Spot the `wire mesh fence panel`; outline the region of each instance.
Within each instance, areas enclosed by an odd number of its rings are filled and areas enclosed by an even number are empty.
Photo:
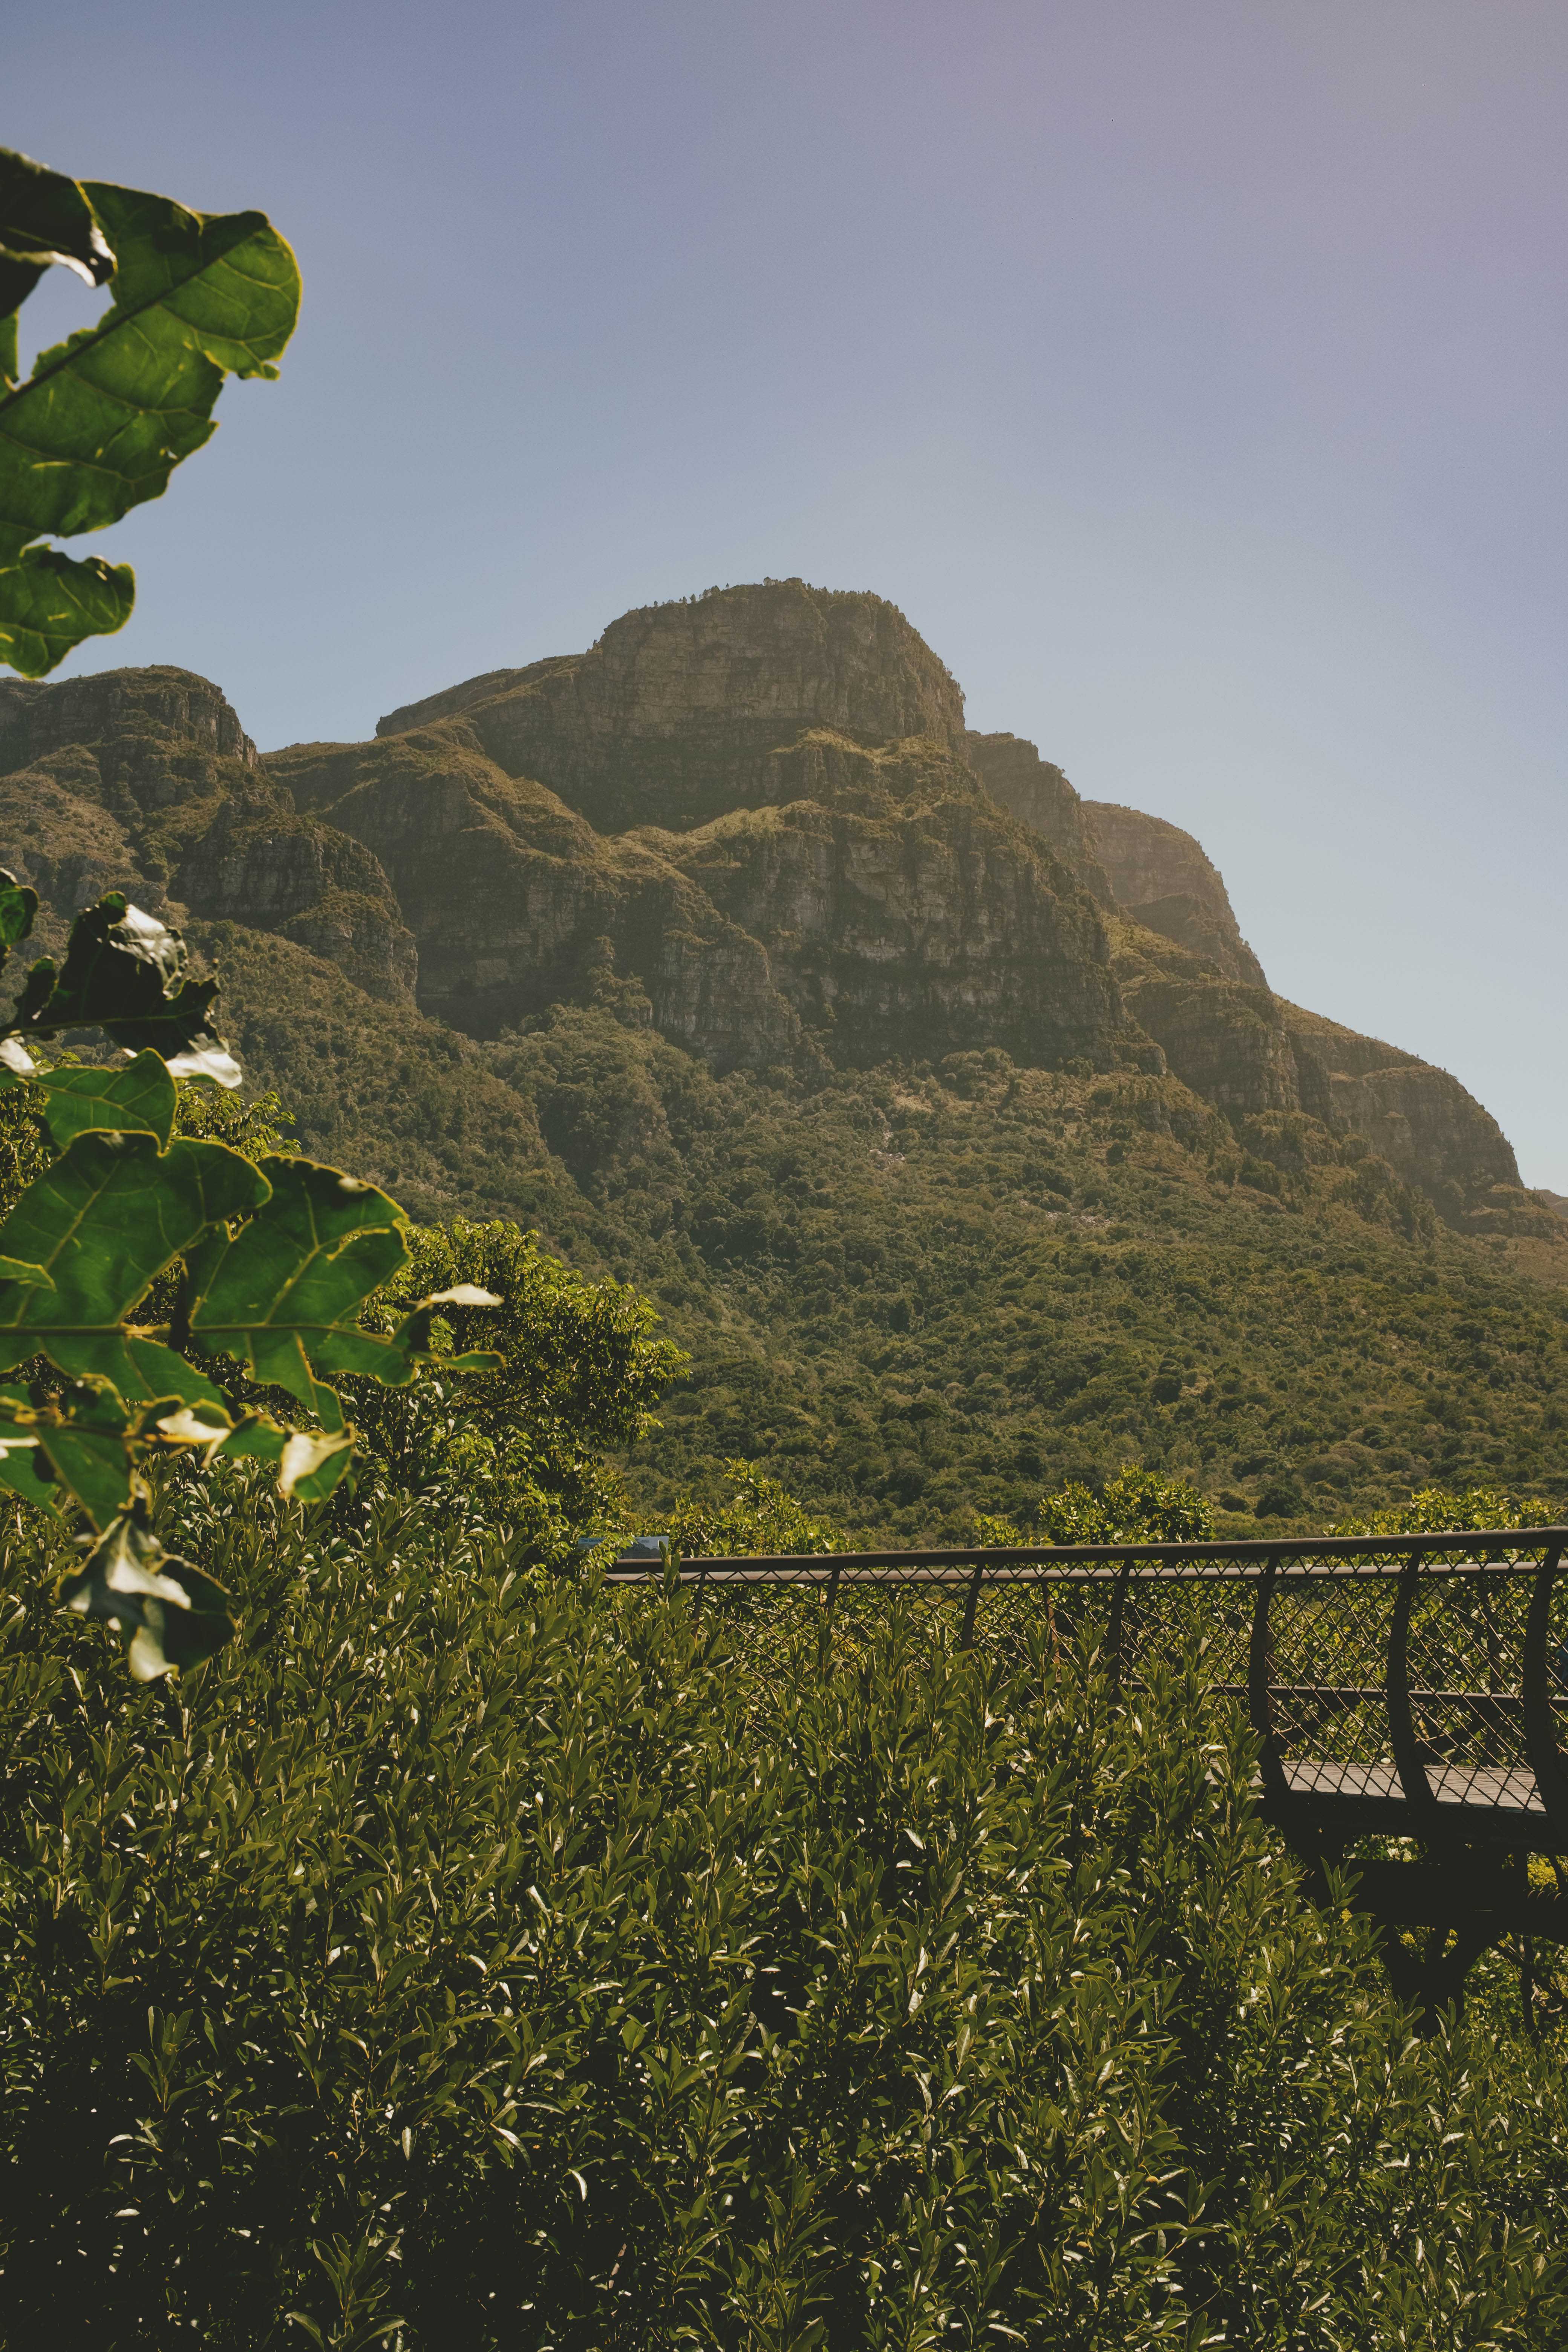
[[[1415,1759],[1437,1803],[1474,1805],[1512,1811],[1541,1808],[1526,1734],[1522,1695],[1525,1637],[1534,1581],[1534,1563],[1527,1559],[1515,1564],[1425,1562],[1415,1571],[1405,1657]]]
[[[1543,1658],[1549,1721],[1557,1752],[1568,1755],[1568,1561],[1563,1562],[1552,1582],[1544,1621]]]
[[[1268,1599],[1264,1673],[1269,1741],[1291,1792],[1387,1799],[1400,1792],[1387,1705],[1387,1656],[1396,1602],[1396,1579],[1373,1561],[1347,1574],[1317,1573],[1310,1564],[1278,1574]]]
[[[1264,1789],[1277,1801],[1337,1805],[1361,1827],[1424,1836],[1441,1824],[1489,1822],[1517,1843],[1568,1851],[1568,1573],[1547,1591],[1540,1572],[1558,1560],[1565,1532],[1532,1529],[1368,1538],[944,1551],[612,1565],[611,1583],[668,1583],[772,1704],[785,1704],[799,1676],[853,1673],[874,1654],[911,1674],[974,1652],[1005,1672],[1099,1653],[1107,1673],[1129,1696],[1194,1662],[1215,1709],[1206,1735],[1238,1712],[1262,1741]]]
[[[1228,1559],[1202,1562],[1192,1573],[1178,1573],[1159,1566],[1148,1574],[1128,1571],[1119,1578],[1110,1614],[1110,1641],[1116,1679],[1126,1688],[1137,1687],[1178,1669],[1195,1653],[1205,1682],[1220,1696],[1245,1701],[1258,1577]]]

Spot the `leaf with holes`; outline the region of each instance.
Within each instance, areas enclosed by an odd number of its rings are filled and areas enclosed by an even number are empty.
[[[407,1258],[402,1210],[380,1190],[308,1160],[273,1157],[259,1163],[271,1189],[264,1207],[234,1234],[217,1234],[189,1260],[191,1336],[201,1347],[238,1357],[258,1380],[281,1386],[318,1416],[328,1432],[342,1427],[340,1401],[322,1373],[362,1373],[398,1387],[411,1379],[418,1358],[428,1351],[433,1302],[422,1302],[390,1336],[364,1330],[358,1320],[367,1299],[402,1268]],[[495,1360],[477,1356],[454,1360],[453,1369],[488,1368]]]
[[[45,1271],[54,1287],[16,1281],[0,1286],[0,1371],[41,1352],[69,1379],[109,1381],[127,1402],[165,1398],[222,1405],[216,1391],[181,1355],[126,1324],[155,1277],[227,1219],[255,1211],[268,1197],[268,1181],[253,1164],[223,1145],[181,1139],[161,1154],[153,1133],[80,1133],[58,1160],[29,1186],[0,1229],[0,1253]]]
[[[0,661],[32,678],[45,676],[89,636],[117,633],[129,621],[135,604],[135,573],[128,563],[112,564],[99,557],[78,558],[41,544],[26,549],[16,563],[0,572]]]
[[[16,1005],[11,1027],[23,1037],[43,1037],[76,1028],[101,1028],[121,1045],[159,1052],[173,1076],[206,1076],[230,1088],[240,1084],[241,1070],[210,1024],[217,981],[195,982],[187,976],[187,951],[182,935],[111,892],[76,917],[62,968],[45,959],[33,966]]]
[[[65,266],[90,285],[100,285],[113,273],[114,257],[80,186],[73,180],[13,151],[0,148],[0,381],[9,386],[18,373],[15,313],[51,265]]]

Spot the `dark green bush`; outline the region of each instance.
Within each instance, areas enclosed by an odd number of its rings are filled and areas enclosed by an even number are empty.
[[[1041,1496],[1032,1512],[1017,1519],[997,1515],[975,1515],[976,1540],[992,1545],[1046,1544],[1075,1546],[1127,1542],[1197,1542],[1214,1536],[1214,1506],[1192,1485],[1163,1473],[1127,1464],[1098,1491],[1078,1481]]]
[[[1195,1692],[1177,1686],[1122,1711],[1080,1659],[1055,1677],[1038,1651],[1015,1673],[928,1648],[895,1619],[833,1673],[808,1641],[791,1673],[752,1677],[679,1599],[552,1585],[451,1490],[378,1507],[364,1534],[305,1518],[236,1469],[167,1498],[169,1538],[198,1553],[241,1600],[242,1635],[185,1685],[129,1689],[102,1635],[43,1606],[37,1556],[17,1543],[0,1613],[0,1730],[9,1780],[0,1845],[0,1947],[5,1957],[0,2335],[7,2345],[483,2347],[1031,2346],[1361,2347],[1551,2346],[1568,2319],[1563,2230],[1567,2115],[1555,2056],[1478,2025],[1414,2041],[1358,1923],[1309,1906],[1247,1808],[1248,1758],[1199,1744]]]

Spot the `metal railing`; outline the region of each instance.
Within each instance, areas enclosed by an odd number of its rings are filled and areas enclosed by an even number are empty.
[[[1208,1688],[1242,1706],[1258,1738],[1266,1809],[1302,1843],[1336,1846],[1374,1832],[1510,1854],[1568,1853],[1568,1578],[1558,1577],[1568,1527],[1491,1531],[1211,1543],[914,1550],[608,1562],[603,1573],[613,1585],[672,1580],[735,1619],[739,1639],[766,1652],[811,1630],[836,1642],[868,1634],[889,1601],[922,1613],[935,1638],[952,1646],[1012,1647],[1027,1630],[1090,1634],[1120,1685],[1134,1689],[1199,1646]]]

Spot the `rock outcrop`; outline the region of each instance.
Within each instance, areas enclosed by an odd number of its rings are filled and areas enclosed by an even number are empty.
[[[736,811],[681,835],[648,832],[637,836],[699,883],[711,902],[767,949],[773,980],[812,1034],[838,1060],[866,1064],[998,1045],[1024,1063],[1054,1063],[1079,1055],[1106,1066],[1124,1025],[1099,913],[1064,866],[1046,854],[1025,828],[1000,817],[963,762],[922,739],[870,749],[820,730],[774,758],[772,804]]]
[[[1111,907],[1116,898],[1100,856],[1086,805],[1060,767],[1043,760],[1034,743],[1009,733],[969,733],[966,739],[967,758],[990,795],[1025,825],[1043,836],[1053,851],[1101,905]]]
[[[386,717],[369,743],[297,745],[259,761],[232,709],[209,682],[173,667],[124,670],[51,685],[0,684],[0,841],[45,902],[39,943],[57,950],[75,908],[113,887],[219,940],[270,935],[272,962],[298,994],[319,971],[466,1053],[572,1005],[600,1005],[725,1067],[914,1062],[999,1046],[1021,1065],[1169,1072],[1230,1121],[1242,1147],[1331,1161],[1352,1139],[1466,1230],[1519,1232],[1562,1222],[1521,1189],[1511,1150],[1489,1114],[1448,1075],[1276,998],[1238,927],[1222,878],[1190,834],[1133,810],[1080,798],[1064,773],[1022,738],[966,732],[960,688],[900,614],[884,601],[784,581],[628,613],[585,653],[483,674]]]
[[[603,835],[650,824],[677,832],[767,800],[773,752],[808,730],[827,729],[868,745],[921,735],[962,759],[964,744],[962,691],[896,607],[874,595],[822,591],[790,580],[728,590],[630,612],[611,625],[588,653],[480,677],[382,719],[376,734],[388,737],[461,713],[486,753],[507,773],[542,782]]]
[[[1223,879],[1194,836],[1166,821],[1110,803],[1087,802],[1080,804],[1116,903],[1134,922],[1205,959],[1227,979],[1258,990],[1268,987],[1262,967],[1241,935]]]
[[[1250,986],[1231,977],[1217,965],[1124,917],[1112,922],[1115,971],[1128,1015],[1160,1045],[1171,1070],[1199,1096],[1232,1117],[1300,1108],[1295,1060],[1279,1003],[1265,986]]]
[[[773,987],[764,950],[727,920],[681,874],[640,840],[605,840],[545,785],[507,773],[487,756],[467,714],[357,747],[299,747],[267,762],[280,785],[373,853],[417,940],[421,1008],[471,1035],[487,1038],[542,1013],[554,1003],[590,1001],[617,979],[643,992],[648,1021],[726,1067],[739,1061],[788,1059],[799,1032],[794,1013]]]
[[[1402,1178],[1428,1191],[1443,1212],[1455,1219],[1500,1188],[1517,1195],[1521,1185],[1514,1151],[1496,1122],[1454,1077],[1414,1056],[1276,998],[1294,1055],[1300,1107],[1336,1130],[1363,1135]]]
[[[40,948],[58,952],[76,910],[114,887],[165,919],[238,917],[254,929],[278,931],[332,961],[369,994],[411,1003],[417,957],[384,875],[357,843],[298,815],[291,797],[263,773],[254,747],[225,698],[210,682],[183,669],[154,667],[108,672],[52,685],[0,682],[0,830],[16,870],[40,892]]]

